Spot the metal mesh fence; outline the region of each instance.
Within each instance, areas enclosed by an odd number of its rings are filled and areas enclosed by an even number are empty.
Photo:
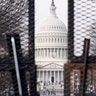
[[[69,17],[68,21],[69,19],[68,23],[69,21],[68,25],[69,23],[68,28],[68,33],[69,53],[68,52],[69,56],[69,60],[71,60],[71,62],[83,62],[81,56],[82,58],[83,53],[83,49],[84,41],[85,38],[89,38],[90,39],[90,43],[89,58],[89,62],[95,62],[96,58],[95,49],[96,49],[95,45],[96,45],[95,43],[96,28],[95,29],[96,25],[96,1],[94,0],[73,0],[71,1],[69,0]]]
[[[68,63],[64,65],[64,85],[65,83],[64,93],[65,95],[63,96],[95,96],[96,94],[96,80],[95,82],[96,76],[96,52],[95,54],[96,46],[95,48],[96,42],[95,38],[96,34],[96,0],[69,0],[68,5],[68,58],[69,62]],[[90,39],[90,48],[89,46],[85,47],[85,43],[84,42],[85,38]],[[84,52],[89,48],[89,52]],[[88,57],[87,54],[88,53]]]
[[[9,37],[15,34],[19,34],[18,35],[16,38],[16,42],[19,63],[19,67],[21,82],[22,92],[22,96],[36,96],[36,66],[34,63],[34,0],[0,0],[0,96],[19,96],[19,92],[18,87],[16,73],[13,55],[12,50],[12,45],[10,41],[10,38],[8,38],[8,34],[9,36]],[[19,46],[19,43],[17,42],[20,42],[21,49]],[[19,38],[18,38],[17,37],[18,37],[19,35]]]

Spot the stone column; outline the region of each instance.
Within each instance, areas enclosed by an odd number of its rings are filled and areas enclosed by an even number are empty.
[[[46,71],[44,71],[44,81],[46,81]]]
[[[38,56],[40,56],[39,52],[39,48],[38,51]]]
[[[57,59],[59,56],[59,51],[57,47]]]
[[[60,52],[60,59],[61,57],[61,48],[59,48]]]
[[[50,48],[50,57],[52,57],[52,48]]]
[[[55,48],[53,48],[53,54],[55,54]]]
[[[59,71],[59,83],[61,80],[61,71]]]
[[[46,57],[48,57],[48,49],[46,47]]]
[[[44,81],[44,71],[42,71],[42,81]]]
[[[64,59],[66,56],[66,51],[64,47]]]
[[[57,47],[56,49],[56,59],[57,57]]]
[[[39,55],[41,58],[41,50],[39,48]]]
[[[62,79],[61,78],[62,82],[64,77],[63,71],[61,71],[62,75],[61,73]]]
[[[42,49],[40,49],[40,57],[42,57]]]
[[[44,56],[45,58],[45,47],[43,50],[44,54],[43,58]]]
[[[60,56],[62,59],[62,48],[60,48]]]
[[[64,48],[62,48],[62,58],[64,58]]]
[[[38,49],[36,49],[36,58],[38,55]]]
[[[40,80],[43,81],[43,71],[40,72],[41,74]]]
[[[62,57],[62,47],[61,49],[61,59]]]
[[[47,71],[45,71],[45,80],[47,83]]]
[[[47,81],[50,81],[50,78],[49,71],[47,71],[47,74],[48,78],[47,76]]]
[[[49,71],[50,73],[50,84],[51,82],[51,71]]]
[[[60,51],[60,47],[59,50],[59,59],[60,57],[60,53],[61,55]]]
[[[50,58],[50,54],[51,48],[49,48],[48,55]]]
[[[42,57],[44,57],[44,51],[42,47]]]
[[[47,81],[49,81],[49,75],[48,77],[49,74],[47,70]]]
[[[58,75],[58,83],[59,81],[59,71],[57,71]]]
[[[38,53],[40,57],[40,49],[38,49]]]
[[[41,77],[40,79],[41,75],[40,77],[40,71],[38,71],[39,73],[39,78],[41,82]]]
[[[58,56],[60,59],[60,48],[58,48]]]
[[[49,49],[47,47],[47,57],[49,57]]]
[[[56,80],[58,83],[58,71],[56,71]]]
[[[38,56],[40,56],[39,52],[39,48],[38,51]]]
[[[45,57],[47,57],[47,49],[45,47]]]
[[[55,72],[57,71],[54,71],[54,81],[56,84],[56,73]]]
[[[43,47],[41,50],[41,57],[43,57]]]
[[[52,77],[54,77],[54,82],[55,80],[54,73],[54,69],[53,71],[53,73]]]
[[[36,58],[37,56],[37,48],[36,50]]]
[[[66,58],[67,56],[67,48],[66,50]]]

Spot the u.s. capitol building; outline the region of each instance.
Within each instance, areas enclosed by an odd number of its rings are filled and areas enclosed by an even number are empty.
[[[50,12],[49,15],[46,19],[39,27],[36,31],[35,34],[35,62],[37,66],[37,81],[49,82],[51,83],[52,76],[54,79],[54,83],[57,82],[62,82],[63,80],[64,63],[68,62],[67,61],[67,53],[68,55],[67,50],[68,52],[67,45],[67,32],[66,28],[64,24],[56,15],[56,8],[53,0],[52,1],[50,8]]]

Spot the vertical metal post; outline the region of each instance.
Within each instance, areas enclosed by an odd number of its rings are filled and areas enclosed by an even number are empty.
[[[34,19],[34,12],[35,14],[34,9],[35,3],[34,5],[35,0],[28,0],[29,2],[29,47],[30,45],[29,50],[29,54],[30,62],[30,66],[29,64],[30,68],[29,70],[30,72],[30,92],[31,96],[37,96],[36,86],[37,82],[37,80],[36,76],[37,78],[36,74],[37,76],[36,72],[37,66],[36,67],[35,62],[34,55],[35,57],[34,52],[34,39],[35,41],[34,37],[35,39],[34,34],[34,22],[35,24]]]
[[[89,50],[89,47],[90,39],[85,39],[84,44],[84,71],[83,76],[82,89],[82,96],[85,96],[86,84],[87,72],[88,68],[86,67],[88,66],[87,62]]]
[[[19,96],[22,96],[22,89],[21,84],[20,75],[19,68],[17,55],[16,50],[15,40],[13,36],[11,39],[13,52],[14,59],[15,65],[16,74],[18,86],[19,92]]]

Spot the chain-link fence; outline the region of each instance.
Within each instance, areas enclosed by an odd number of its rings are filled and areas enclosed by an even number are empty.
[[[68,17],[69,15],[68,28],[69,26],[68,31],[68,38],[69,36],[68,40],[69,46],[68,45],[69,50],[68,53],[69,51],[68,55],[69,53],[68,57],[69,55],[69,60],[71,60],[71,62],[83,62],[81,56],[82,58],[83,53],[83,49],[84,41],[85,38],[89,38],[90,39],[90,43],[89,58],[89,62],[96,62],[96,54],[95,49],[96,49],[95,45],[96,45],[95,43],[96,28],[95,29],[96,25],[96,0],[73,0],[71,1],[69,0],[69,12]]]
[[[96,35],[96,0],[69,0],[68,5],[68,61],[69,61],[68,63],[64,65],[64,75],[65,73],[64,82],[65,86],[64,87],[64,92],[65,96],[95,96],[96,94],[96,80],[95,82],[96,76],[96,51],[95,53],[96,47],[95,48],[96,43],[96,39],[95,41]],[[85,44],[84,41],[86,37],[90,42],[90,46]],[[89,49],[89,50],[86,49],[90,48]]]
[[[16,45],[17,50],[16,48],[18,58],[18,62],[21,82],[22,94],[21,96],[36,96],[36,66],[34,63],[34,0],[0,0],[0,96],[20,96],[19,91],[18,79],[16,74],[14,58],[12,47],[11,37],[12,37],[13,35],[16,41],[15,43]]]

